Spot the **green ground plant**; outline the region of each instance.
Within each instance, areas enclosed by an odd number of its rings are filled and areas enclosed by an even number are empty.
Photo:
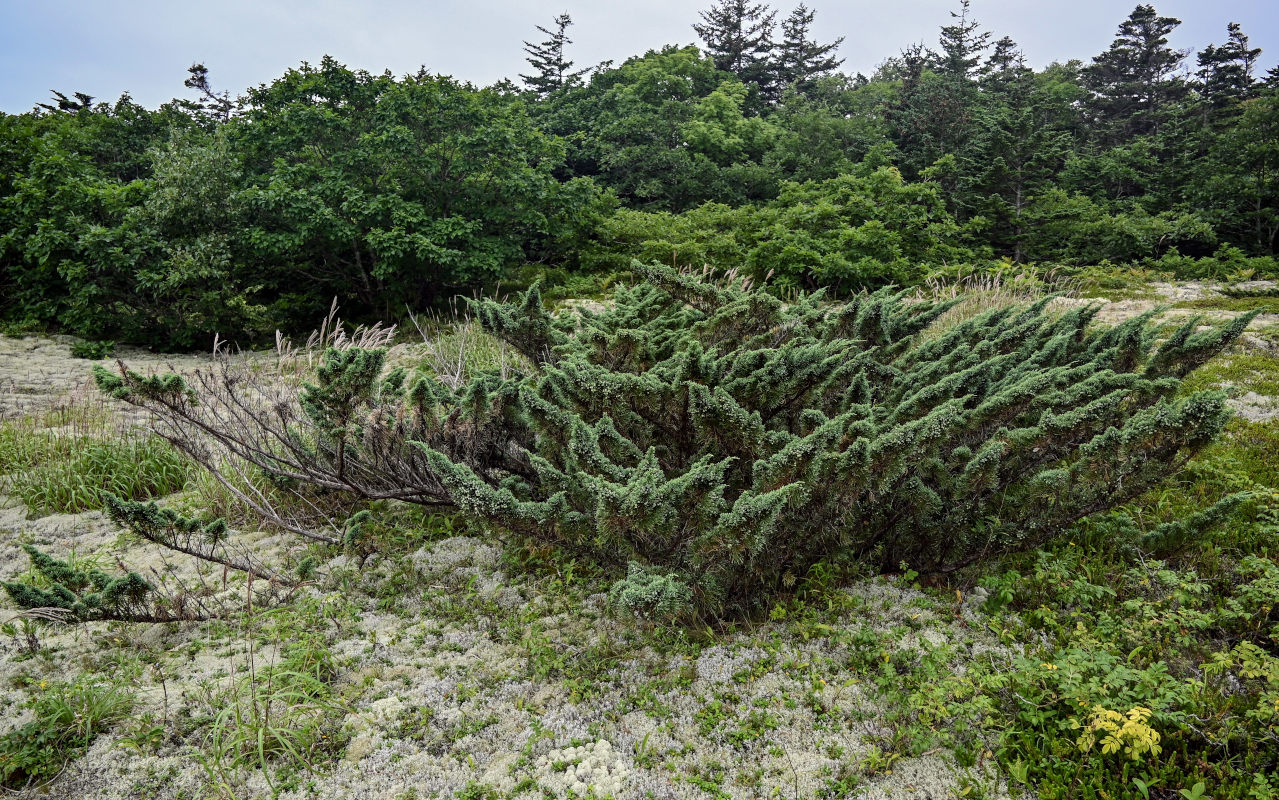
[[[72,357],[90,360],[101,360],[109,357],[114,353],[115,341],[105,340],[98,341],[92,340],[82,340],[74,343],[69,347]]]
[[[0,737],[0,786],[10,790],[18,790],[48,783],[59,775],[67,762],[79,756],[97,736],[128,715],[134,704],[134,697],[123,686],[83,676],[67,683],[42,681],[32,687],[33,693],[29,706],[33,716],[31,721]]]
[[[1226,296],[1214,297],[1208,297],[1195,300],[1182,301],[1175,304],[1176,308],[1200,309],[1233,312],[1237,313],[1254,312],[1273,314],[1279,312],[1279,297],[1259,294],[1249,296],[1237,297]]]
[[[153,411],[180,438],[195,429],[269,474],[370,498],[459,507],[499,537],[525,536],[626,572],[611,592],[615,602],[642,614],[667,617],[696,612],[718,616],[759,608],[773,592],[792,586],[819,563],[858,563],[889,570],[904,562],[922,571],[948,573],[1000,552],[1030,548],[1055,538],[1073,522],[1131,499],[1170,475],[1213,439],[1230,416],[1220,392],[1175,397],[1182,378],[1233,342],[1250,318],[1198,332],[1193,319],[1157,345],[1149,314],[1113,328],[1091,327],[1095,307],[1049,314],[1047,303],[996,308],[921,340],[918,335],[954,306],[885,291],[834,304],[815,294],[784,304],[765,291],[715,285],[665,268],[636,266],[650,281],[619,291],[612,306],[553,318],[532,290],[516,305],[478,302],[479,322],[532,365],[528,372],[481,373],[459,388],[397,368],[384,371],[385,349],[331,349],[291,409],[278,402],[270,419],[235,413],[235,424],[219,422],[218,408],[233,409],[242,390],[230,377],[197,391],[176,376],[151,377],[96,368],[97,384],[110,395]],[[920,534],[947,530],[944,540]]]
[[[202,703],[209,713],[203,730],[204,744],[199,758],[210,784],[220,797],[237,798],[237,787],[246,771],[259,769],[275,793],[295,784],[298,777],[332,760],[346,743],[340,722],[350,709],[333,687],[338,671],[334,657],[324,644],[322,635],[301,631],[289,623],[277,621],[269,626],[294,637],[291,642],[273,641],[278,656],[263,663],[252,644],[243,671],[230,676],[221,686],[208,686]]]
[[[76,513],[103,508],[108,494],[132,498],[158,497],[183,489],[189,474],[189,465],[182,456],[164,441],[153,437],[122,441],[82,439],[77,441],[60,442],[49,436],[49,441],[41,448],[50,459],[28,469],[9,476],[12,493],[19,498],[33,515],[57,513]]]
[[[985,605],[1010,641],[1038,637],[1044,642],[980,681],[1003,708],[1000,760],[1043,798],[1158,796],[1156,790],[1181,796],[1206,793],[1217,798],[1270,798],[1279,790],[1271,778],[1279,767],[1279,720],[1276,716],[1279,632],[1279,569],[1273,556],[1279,545],[1279,421],[1232,423],[1220,442],[1205,450],[1181,474],[1128,505],[1078,526],[1068,540],[1005,563],[1013,569],[988,571],[980,580],[990,593]],[[1196,530],[1193,535],[1150,548],[1144,533],[1165,522],[1193,515],[1223,493],[1249,491],[1249,500],[1211,526]],[[1123,726],[1133,713],[1140,713],[1146,743],[1158,746],[1158,752],[1118,736],[1109,752],[1087,731],[1103,717]]]
[[[115,424],[103,408],[79,406],[42,415],[25,417],[0,423],[0,468],[7,491],[21,501],[32,516],[103,509],[107,494],[133,499],[160,497],[183,489],[192,474],[190,461],[165,441],[147,431]]]

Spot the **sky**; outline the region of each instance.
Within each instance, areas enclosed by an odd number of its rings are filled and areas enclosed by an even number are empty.
[[[564,11],[572,16],[570,56],[580,67],[624,59],[664,45],[697,43],[691,25],[712,1],[646,0],[364,0],[217,0],[208,4],[175,0],[0,0],[0,112],[20,113],[49,98],[51,89],[83,92],[108,101],[127,91],[144,106],[154,107],[174,97],[193,96],[182,84],[191,63],[205,63],[215,88],[233,91],[270,81],[305,60],[314,63],[327,54],[352,67],[401,75],[425,68],[483,86],[528,70],[521,43],[546,38],[536,29]],[[973,15],[996,37],[1012,35],[1035,66],[1077,58],[1086,60],[1107,48],[1119,23],[1133,10],[1134,0],[972,0]],[[846,37],[840,49],[845,71],[866,73],[910,43],[936,44],[938,32],[960,0],[805,0],[817,13],[814,31],[821,42]],[[1261,72],[1279,63],[1279,0],[1160,0],[1157,11],[1184,21],[1170,40],[1173,47],[1193,49],[1224,41],[1227,22],[1240,22],[1255,47],[1262,47]],[[772,3],[784,17],[793,6],[791,0]]]

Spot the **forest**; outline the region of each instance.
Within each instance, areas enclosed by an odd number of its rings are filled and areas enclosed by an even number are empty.
[[[1237,23],[1223,25],[1223,40],[1191,55],[1167,44],[1179,21],[1142,4],[1120,23],[1111,47],[1095,56],[1032,70],[1014,40],[985,29],[962,2],[932,47],[914,45],[886,58],[871,76],[842,74],[834,43],[813,40],[814,11],[801,5],[784,18],[765,5],[731,1],[694,20],[700,46],[673,46],[585,69],[573,64],[570,15],[560,15],[526,44],[530,74],[483,89],[425,69],[403,77],[353,70],[327,57],[239,93],[216,89],[210,68],[194,64],[184,84],[196,95],[147,110],[125,95],[111,103],[62,92],[25,114],[0,115],[0,262],[3,266],[3,317],[7,326],[178,349],[207,348],[215,332],[247,346],[311,324],[336,297],[351,318],[395,320],[478,290],[541,284],[580,295],[628,273],[631,258],[683,267],[742,270],[784,291],[826,287],[838,294],[1007,265],[1074,271],[1105,263],[1171,272],[1180,277],[1272,276],[1279,225],[1279,79]]]
[[[1279,81],[1238,23],[1222,20],[1221,41],[1191,53],[1169,44],[1181,22],[1138,4],[1102,53],[1035,69],[1013,39],[983,26],[969,0],[938,21],[937,41],[890,52],[870,76],[842,71],[840,41],[817,38],[815,9],[721,0],[688,16],[696,41],[593,66],[576,63],[569,12],[530,32],[524,73],[483,88],[427,69],[403,76],[352,69],[327,56],[240,92],[217,83],[217,65],[192,63],[179,98],[153,109],[61,88],[23,114],[0,114],[0,782],[6,796],[87,800],[1276,800],[1279,790]]]

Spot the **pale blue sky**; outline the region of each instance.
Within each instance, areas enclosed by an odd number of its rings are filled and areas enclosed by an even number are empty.
[[[710,3],[667,0],[573,2],[569,0],[374,0],[359,3],[334,0],[216,0],[204,4],[175,0],[0,0],[0,110],[19,113],[48,98],[50,89],[87,92],[100,99],[113,99],[126,90],[147,107],[190,93],[182,86],[186,68],[195,61],[206,63],[216,86],[237,92],[280,75],[286,68],[330,54],[353,67],[404,74],[425,67],[482,85],[525,70],[521,41],[541,39],[534,25],[548,25],[556,14],[567,10],[573,17],[571,56],[581,65],[625,58],[668,43],[694,43],[691,25]],[[1087,59],[1108,47],[1117,26],[1136,5],[1130,0],[972,0],[975,16],[997,36],[1010,35],[1019,42],[1035,66],[1072,58]],[[933,44],[959,0],[897,0],[891,3],[842,0],[807,0],[817,11],[817,32],[824,41],[844,35],[845,70],[866,72],[910,42]],[[1197,48],[1224,40],[1226,22],[1238,21],[1263,53],[1263,70],[1279,63],[1279,0],[1166,0],[1154,4],[1160,13],[1184,20],[1172,41],[1177,48]],[[794,6],[787,0],[773,4],[784,16]]]

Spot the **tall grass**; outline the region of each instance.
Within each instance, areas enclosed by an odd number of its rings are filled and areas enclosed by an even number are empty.
[[[990,273],[975,272],[951,276],[930,278],[915,292],[918,298],[931,301],[946,300],[960,300],[958,304],[940,317],[924,332],[923,338],[933,337],[954,326],[992,310],[1031,303],[1040,299],[1047,293],[1052,291],[1067,292],[1071,288],[1067,285],[1051,285],[1046,277],[1030,271],[1013,273],[998,272]]]
[[[0,473],[4,473],[3,490],[19,499],[34,517],[55,513],[76,513],[103,508],[106,493],[129,499],[145,499],[166,495],[184,489],[191,475],[191,463],[166,441],[113,415],[102,399],[80,396],[55,409],[0,423]]]

